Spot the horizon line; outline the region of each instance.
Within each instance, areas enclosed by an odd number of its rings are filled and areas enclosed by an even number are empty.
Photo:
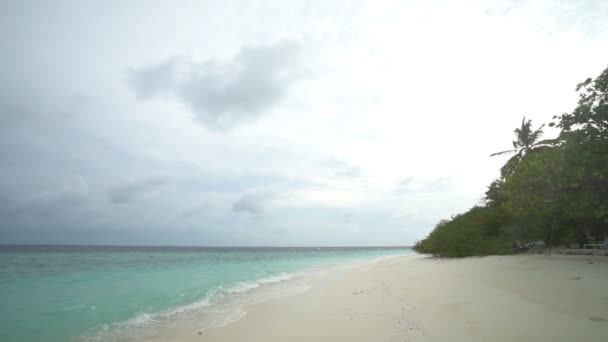
[[[63,246],[86,247],[182,247],[186,248],[190,247],[207,248],[410,248],[414,246],[400,245],[344,245],[340,246],[336,245],[317,245],[297,246],[293,245],[287,246],[274,246],[252,245],[175,245],[168,244],[166,245],[147,245],[143,244],[139,245],[135,244],[81,244],[43,243],[39,244],[35,243],[25,243],[27,244],[19,243],[0,243],[0,247],[17,246],[25,247],[26,246]]]

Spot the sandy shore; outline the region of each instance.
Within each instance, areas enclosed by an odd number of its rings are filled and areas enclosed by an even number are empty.
[[[170,335],[158,336],[158,340],[188,341],[464,341],[608,341],[608,258],[604,257],[527,255],[443,260],[411,255],[320,275],[308,280],[311,286],[309,291],[293,296],[274,299],[246,307],[247,315],[240,320],[227,326],[198,332],[189,329],[172,331]]]

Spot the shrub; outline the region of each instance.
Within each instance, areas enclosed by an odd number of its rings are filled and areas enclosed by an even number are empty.
[[[456,215],[452,219],[440,221],[428,237],[421,241],[417,242],[414,248],[417,252],[444,257],[455,257],[478,256],[496,254],[507,254],[511,252],[511,240],[509,231],[503,228],[507,217],[500,209],[485,207],[475,207],[463,214]]]

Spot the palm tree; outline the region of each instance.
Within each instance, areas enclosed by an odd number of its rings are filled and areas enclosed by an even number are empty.
[[[545,147],[553,141],[547,140],[539,141],[539,140],[543,133],[542,129],[544,124],[540,126],[537,130],[532,131],[532,120],[526,120],[525,116],[522,120],[521,127],[514,130],[517,139],[513,141],[513,149],[499,152],[491,154],[490,156],[498,156],[508,154],[514,154],[501,169],[501,173],[503,177],[512,173],[520,162],[524,159],[527,154],[532,152],[539,148]]]

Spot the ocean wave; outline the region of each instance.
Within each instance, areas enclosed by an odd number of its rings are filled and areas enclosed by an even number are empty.
[[[308,289],[297,282],[292,289],[269,289],[263,292],[265,288],[280,284],[303,275],[299,273],[281,273],[272,276],[249,281],[242,281],[208,290],[202,299],[191,303],[152,313],[142,312],[125,321],[109,325],[105,324],[98,327],[95,333],[81,339],[87,342],[126,340],[138,339],[154,333],[154,327],[164,327],[184,321],[188,318],[197,322],[197,329],[202,330],[214,327],[221,327],[239,320],[247,314],[243,307],[257,302],[276,297],[298,293]],[[261,292],[253,295],[253,291]]]
[[[239,282],[226,289],[224,292],[228,294],[233,294],[240,293],[252,290],[260,287],[264,285],[272,284],[292,279],[298,275],[294,273],[280,273],[280,274],[273,276],[259,279],[251,281],[247,281]]]
[[[372,258],[359,258],[345,262],[339,262],[292,273],[280,273],[270,276],[251,280],[235,282],[215,287],[206,291],[201,299],[187,304],[174,307],[158,312],[142,312],[123,322],[99,326],[88,336],[81,340],[90,342],[105,341],[138,341],[153,337],[164,328],[177,326],[197,331],[201,331],[211,328],[224,326],[242,319],[246,314],[246,306],[279,297],[294,295],[311,289],[304,280],[315,274],[321,274],[336,269],[355,267],[399,256],[391,255]]]
[[[144,313],[142,313],[128,320],[124,323],[124,325],[135,326],[141,326],[146,325],[152,323],[156,321],[155,316],[154,314]]]

